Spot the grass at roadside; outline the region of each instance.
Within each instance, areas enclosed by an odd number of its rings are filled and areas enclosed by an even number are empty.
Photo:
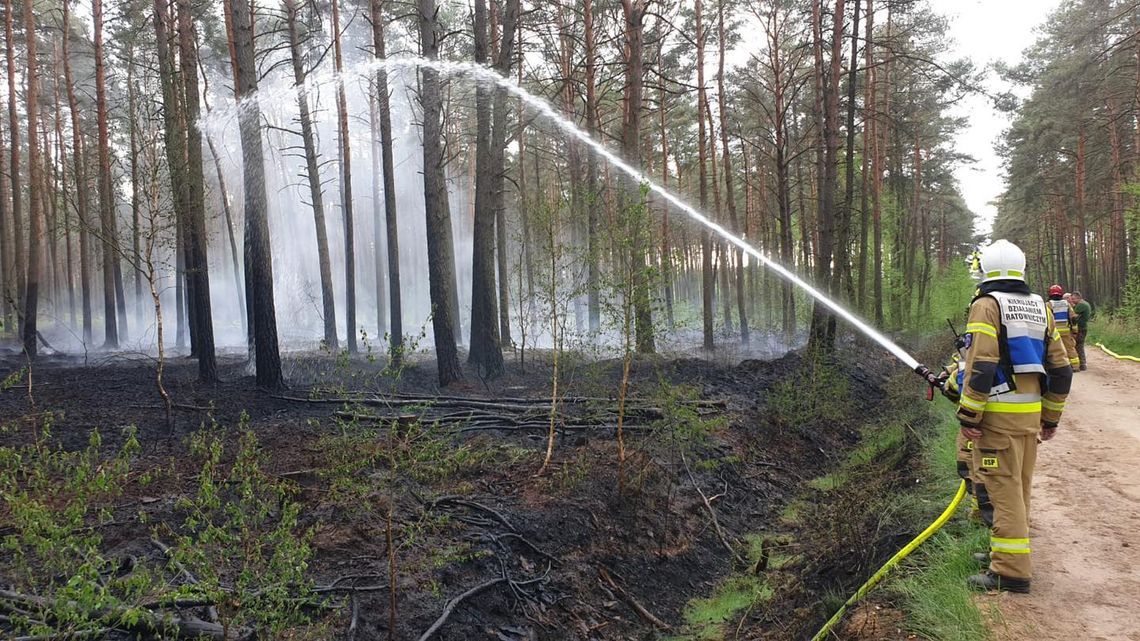
[[[955,517],[904,562],[898,572],[888,579],[883,592],[906,614],[908,631],[931,641],[980,641],[991,638],[972,592],[965,586],[965,577],[980,571],[971,554],[987,548],[988,538],[986,529],[968,520],[970,505],[968,496]],[[951,488],[956,489],[958,478],[955,471],[957,421],[941,407],[937,413],[942,418],[926,446],[926,483],[916,491],[904,509],[922,509],[932,515],[951,498]]]
[[[1119,317],[1103,316],[1092,319],[1089,325],[1089,335],[1087,341],[1087,349],[1095,349],[1094,344],[1101,341],[1107,347],[1115,352],[1140,357],[1140,321],[1123,319]]]

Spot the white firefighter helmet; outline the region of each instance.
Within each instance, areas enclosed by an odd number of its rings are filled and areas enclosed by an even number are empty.
[[[1022,250],[1012,243],[1001,238],[981,250],[980,264],[984,282],[1008,279],[1024,281],[1024,274],[1026,263],[1026,259]]]

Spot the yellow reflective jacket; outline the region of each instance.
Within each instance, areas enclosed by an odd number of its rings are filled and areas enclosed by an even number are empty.
[[[1018,435],[1034,434],[1044,425],[1055,426],[1060,419],[1071,382],[1072,374],[1067,354],[1051,314],[1041,300],[1036,297],[1022,299],[1012,296],[1021,306],[1011,306],[1004,317],[1011,325],[1010,329],[1003,325],[1003,310],[997,299],[990,295],[981,295],[971,304],[966,332],[969,336],[957,415],[963,425]],[[1010,351],[1020,349],[1016,342],[1011,349],[1009,334],[1024,334],[1028,331],[1042,332],[1044,351],[1039,364],[1024,362],[1010,367]],[[1033,315],[1032,330],[1016,326],[1019,319]],[[1039,317],[1024,311],[1033,308],[1040,302]]]

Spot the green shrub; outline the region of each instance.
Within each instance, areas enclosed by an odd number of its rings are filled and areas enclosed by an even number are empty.
[[[191,435],[190,450],[201,464],[196,495],[180,500],[177,506],[185,517],[171,552],[171,561],[178,570],[184,568],[195,576],[198,584],[183,586],[181,596],[215,602],[220,621],[230,630],[251,626],[267,632],[271,638],[280,638],[283,631],[310,623],[306,607],[315,603],[311,582],[304,576],[312,553],[312,528],[303,528],[299,522],[300,505],[292,500],[288,486],[276,476],[265,473],[256,435],[248,428],[248,416],[243,413],[238,429],[238,444],[231,464],[226,464],[227,431],[214,424]]]
[[[124,444],[115,452],[105,453],[99,431],[92,431],[85,449],[70,452],[53,442],[50,413],[30,445],[0,448],[0,512],[6,524],[2,545],[4,553],[1,573],[15,592],[42,599],[43,607],[37,607],[33,617],[17,611],[10,614],[10,623],[16,630],[34,636],[99,631],[120,621],[133,620],[143,612],[140,605],[153,588],[154,578],[140,567],[126,573],[118,571],[129,561],[104,555],[100,526],[112,522],[111,502],[122,494],[139,448],[133,427],[126,431]]]

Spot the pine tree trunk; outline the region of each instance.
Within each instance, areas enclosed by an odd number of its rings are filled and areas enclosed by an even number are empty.
[[[625,47],[629,57],[626,67],[622,151],[625,158],[636,166],[640,164],[641,156],[640,148],[642,103],[644,75],[643,55],[644,51],[644,22],[648,0],[622,0],[623,13],[625,20]],[[635,336],[638,353],[646,354],[655,352],[655,340],[650,301],[646,259],[648,222],[642,214],[633,221],[631,250]],[[640,193],[640,185],[627,185],[625,196],[625,206],[643,209],[644,199]]]
[[[204,201],[204,179],[201,131],[197,126],[200,115],[197,56],[192,15],[191,0],[178,0],[178,11],[181,75],[184,87],[184,111],[186,122],[187,161],[186,180],[186,207],[189,254],[192,259],[187,277],[193,282],[193,299],[190,303],[190,313],[194,315],[194,326],[197,331],[196,351],[199,367],[199,382],[216,383],[217,375],[210,292],[209,268]]]
[[[724,82],[726,45],[725,14],[726,0],[718,0],[718,31],[719,51],[718,74],[718,95],[720,122],[720,130],[723,159],[722,167],[726,192],[726,208],[732,231],[738,235],[742,235],[742,227],[738,218],[735,197],[733,168],[730,154],[727,109],[727,95]],[[746,304],[747,294],[744,283],[745,268],[742,250],[738,248],[734,250],[735,258],[735,279],[737,310],[742,344],[747,345],[750,341],[747,309]]]
[[[24,353],[30,359],[34,359],[37,353],[38,335],[37,327],[40,279],[43,267],[43,256],[44,228],[41,193],[43,183],[38,130],[38,96],[39,83],[36,48],[37,34],[34,0],[24,0],[24,17],[27,61],[26,76],[26,115],[28,134],[28,163],[29,173],[28,188],[29,210],[27,272],[23,310],[22,336]],[[9,2],[9,14],[13,7]]]
[[[596,333],[600,330],[601,308],[600,300],[601,277],[600,263],[601,253],[598,178],[597,160],[594,153],[587,156],[587,176],[586,181],[588,198],[587,243],[588,264],[587,283],[587,304],[588,326],[591,333]],[[598,135],[598,106],[596,80],[597,74],[597,49],[594,22],[594,0],[582,0],[584,38],[585,72],[585,116],[587,133],[594,137]]]
[[[308,93],[304,86],[306,77],[301,51],[296,0],[285,0],[285,7],[289,36],[289,45],[294,81],[298,88],[297,99],[310,199],[313,211],[322,297],[322,312],[325,345],[334,352],[338,347],[335,306],[330,254],[324,208],[323,188],[319,172],[315,138],[309,106]]]
[[[21,152],[20,123],[17,105],[18,97],[16,83],[18,75],[15,57],[14,20],[14,0],[7,3],[9,9],[5,13],[6,50],[10,147],[9,180],[12,206],[11,211],[11,228],[9,232],[13,270],[8,286],[3,293],[5,299],[12,302],[21,309],[24,304],[26,281],[26,264],[22,236],[23,196],[21,178]],[[17,309],[16,317],[17,321],[16,327],[22,331],[23,319],[21,310]]]
[[[872,175],[871,196],[872,200],[873,258],[874,271],[873,290],[874,321],[877,326],[884,326],[883,293],[883,267],[881,207],[881,199],[885,161],[884,157],[889,128],[890,94],[890,67],[888,63],[884,75],[885,85],[883,89],[882,108],[877,111],[874,129],[872,157]],[[888,14],[886,36],[889,42],[892,35],[892,7],[888,4]]]
[[[866,290],[869,214],[869,198],[870,180],[869,165],[878,116],[875,112],[875,78],[873,66],[873,40],[874,0],[866,0],[866,14],[864,54],[864,122],[862,140],[861,192],[858,279],[856,296],[859,310],[867,311]],[[881,268],[877,264],[873,266],[877,270]]]
[[[835,291],[844,293],[849,301],[855,298],[854,280],[851,276],[850,259],[850,229],[853,218],[855,174],[855,119],[856,105],[860,8],[860,0],[853,0],[852,13],[851,51],[847,82],[845,182],[844,202],[839,211],[841,218],[838,222],[838,236],[835,265],[840,270]]]
[[[715,238],[716,264],[715,274],[719,279],[719,299],[722,307],[724,331],[726,335],[733,333],[732,304],[733,300],[732,289],[730,284],[731,262],[726,248],[726,244],[721,238]],[[708,155],[711,175],[710,181],[713,197],[713,212],[715,221],[723,219],[720,185],[720,176],[717,163],[716,131],[713,119],[711,102],[707,102],[704,110],[708,123]]]
[[[4,148],[4,129],[6,124],[4,118],[0,118],[0,333],[9,333],[12,329],[12,307],[9,302],[14,293],[14,276],[17,268],[15,259],[10,218],[12,214],[10,203],[10,181],[7,165],[9,157]]]
[[[345,278],[347,346],[349,353],[357,353],[357,334],[359,330],[356,320],[356,287],[354,225],[354,209],[351,173],[351,149],[349,133],[346,94],[343,82],[337,84],[337,104],[341,182],[341,201],[344,224],[345,258]],[[341,41],[341,28],[339,18],[339,0],[332,0],[332,17],[335,71],[339,74],[343,72],[343,59]]]
[[[91,261],[89,243],[90,220],[89,215],[87,164],[77,97],[71,71],[69,45],[71,33],[70,24],[70,8],[71,0],[65,0],[63,4],[64,18],[62,54],[65,81],[72,128],[73,148],[72,154],[76,185],[75,198],[78,221],[78,230],[80,257],[81,305],[83,324],[82,336],[85,345],[90,345],[92,341]]]
[[[422,76],[421,89],[423,137],[425,213],[428,243],[429,287],[432,306],[433,335],[435,344],[439,385],[445,386],[464,379],[455,339],[458,322],[458,310],[453,307],[452,294],[455,290],[455,267],[451,220],[448,208],[444,165],[445,161],[442,147],[444,134],[441,121],[442,98],[438,71],[425,67],[421,70]],[[430,60],[438,59],[440,31],[435,0],[418,0],[419,31],[422,55]]]
[[[1075,190],[1076,216],[1074,234],[1076,245],[1076,256],[1079,273],[1079,286],[1083,289],[1082,294],[1092,300],[1096,300],[1096,294],[1089,267],[1087,239],[1086,204],[1086,151],[1087,133],[1084,121],[1079,126],[1075,173]]]
[[[817,97],[816,101],[817,119],[819,125],[821,152],[817,155],[818,215],[819,241],[816,248],[816,286],[835,295],[837,290],[832,270],[833,257],[846,259],[843,253],[835,254],[836,228],[844,226],[842,220],[837,220],[835,202],[838,174],[839,120],[838,99],[842,51],[845,0],[836,0],[833,17],[830,65],[825,74],[822,55],[823,42],[822,35],[823,26],[821,8],[822,0],[814,0],[813,5],[813,22]],[[835,318],[823,304],[817,301],[813,307],[810,345],[828,352],[834,348]]]
[[[670,330],[675,329],[674,302],[674,285],[675,271],[670,244],[670,231],[669,226],[670,202],[665,199],[662,203],[661,246],[662,283],[667,325]],[[666,127],[666,119],[668,108],[666,84],[663,79],[659,85],[659,133],[661,148],[661,183],[663,188],[669,189],[669,155],[670,147]],[[658,61],[663,58],[664,39],[659,40]]]
[[[491,158],[491,97],[489,88],[480,85],[475,91],[475,207],[471,280],[471,350],[466,362],[479,368],[482,375],[494,378],[503,372],[503,350],[499,343],[498,311],[495,284],[495,212],[492,208],[491,175],[495,170]],[[475,62],[485,66],[489,59],[489,50],[487,15],[487,0],[475,0],[474,12]]]
[[[491,378],[499,376],[503,370],[503,359],[499,336],[499,323],[495,282],[495,227],[496,213],[493,208],[493,182],[492,175],[495,171],[492,158],[492,96],[489,87],[481,85],[476,88],[476,134],[472,285],[470,349],[468,363],[477,367],[483,376]],[[474,0],[474,54],[476,63],[487,65],[489,58],[489,41],[486,0]]]
[[[120,339],[119,322],[116,294],[121,285],[121,271],[116,278],[119,261],[115,212],[115,193],[111,170],[108,117],[105,80],[105,67],[103,45],[103,27],[102,0],[93,0],[95,73],[96,79],[96,100],[98,131],[98,145],[100,232],[102,238],[105,340],[104,348],[118,348]]]
[[[704,71],[704,50],[707,35],[703,23],[703,0],[694,0],[694,7],[696,42],[696,58],[698,90],[697,105],[698,135],[698,174],[699,204],[702,211],[708,211],[707,140],[708,134],[706,130],[707,123],[704,113],[707,104]],[[715,347],[714,328],[714,304],[715,276],[713,268],[713,244],[710,231],[702,225],[700,234],[702,269],[702,313],[703,349],[712,351]]]
[[[247,303],[251,311],[257,385],[267,389],[279,389],[284,385],[279,354],[274,303],[272,256],[268,224],[268,208],[265,187],[260,108],[254,100],[250,106],[241,110],[239,123],[243,155],[245,195],[246,285]],[[258,72],[255,62],[254,37],[250,0],[225,0],[232,13],[235,62],[238,83],[234,90],[239,100],[257,93]]]
[[[402,356],[402,320],[398,228],[391,119],[387,73],[380,68],[376,79],[383,173],[386,242],[388,275],[390,355],[393,363],[398,363]],[[385,58],[384,23],[383,9],[385,0],[370,0],[373,34],[374,55],[378,58]]]

